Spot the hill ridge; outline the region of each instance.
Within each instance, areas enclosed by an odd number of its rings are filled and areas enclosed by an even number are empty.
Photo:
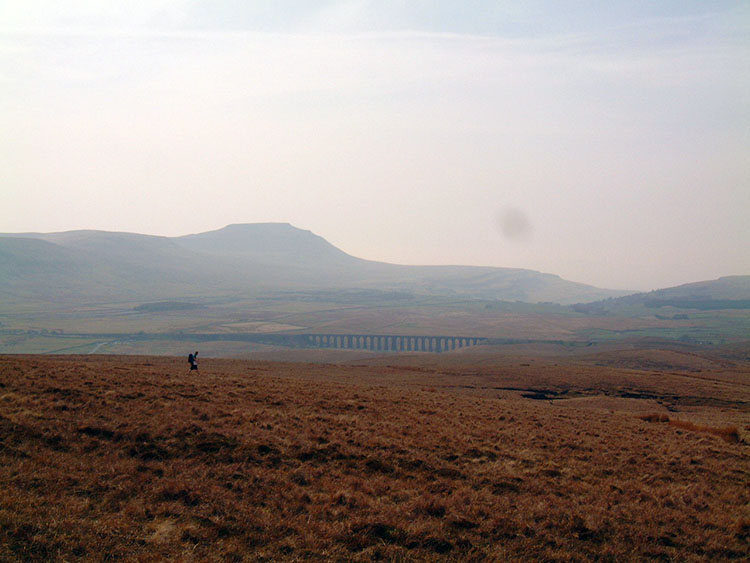
[[[76,296],[80,302],[94,296],[118,299],[143,297],[165,299],[221,293],[246,294],[262,291],[360,288],[479,299],[570,304],[626,295],[630,292],[603,289],[563,279],[559,275],[527,269],[480,266],[418,266],[391,264],[363,259],[350,255],[311,231],[298,228],[287,222],[269,223],[234,223],[215,230],[173,237],[118,231],[80,230],[45,233],[0,234],[0,269],[14,272],[13,280],[6,280],[10,295],[17,293],[20,300],[28,297],[27,285],[36,288],[32,293],[41,298],[60,292]],[[20,239],[39,239],[55,246],[20,251]],[[86,279],[76,279],[76,266],[61,267],[60,261],[86,264]],[[55,281],[45,286],[45,272]]]

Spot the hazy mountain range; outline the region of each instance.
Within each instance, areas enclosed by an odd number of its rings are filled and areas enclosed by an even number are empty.
[[[365,260],[347,254],[313,233],[280,223],[230,225],[220,230],[174,238],[148,235],[85,230],[56,233],[0,234],[0,299],[9,304],[35,301],[83,303],[109,301],[144,301],[199,298],[209,296],[258,295],[287,291],[334,289],[367,289],[434,295],[530,302],[583,303],[623,296],[633,292],[602,289],[565,280],[556,275],[521,269],[463,266],[404,266]]]

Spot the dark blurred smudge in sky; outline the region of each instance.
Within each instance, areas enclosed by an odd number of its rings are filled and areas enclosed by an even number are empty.
[[[523,242],[527,241],[531,238],[533,230],[532,224],[526,213],[522,210],[517,208],[509,207],[502,210],[499,215],[498,222],[500,231],[506,240],[513,242]]]

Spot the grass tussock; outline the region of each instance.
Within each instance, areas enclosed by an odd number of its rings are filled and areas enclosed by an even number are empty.
[[[695,432],[709,433],[717,436],[730,443],[737,443],[741,441],[739,430],[737,426],[712,427],[708,425],[698,424],[685,420],[673,419],[664,414],[652,413],[638,417],[642,420],[649,422],[667,423],[671,426],[684,430]]]
[[[670,421],[669,416],[665,414],[651,413],[652,414],[643,415],[639,417],[642,420],[649,422],[655,423],[659,422],[662,423],[666,423]]]
[[[167,358],[86,358],[0,357],[0,561],[373,561],[683,560],[688,561],[743,559],[747,554],[750,513],[750,452],[743,446],[690,434],[677,441],[659,425],[645,425],[631,414],[562,406],[559,402],[493,397],[464,391],[479,372],[489,387],[517,387],[518,382],[493,381],[495,368],[451,373],[459,392],[431,384],[436,374],[389,368],[204,360],[201,375],[187,374],[181,362]],[[524,368],[518,380],[533,377]],[[731,416],[748,416],[737,409]]]

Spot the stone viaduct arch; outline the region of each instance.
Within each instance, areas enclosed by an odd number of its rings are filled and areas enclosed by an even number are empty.
[[[478,337],[450,336],[425,336],[346,334],[309,334],[307,335],[296,335],[297,344],[307,347],[362,350],[393,352],[428,352],[439,353],[477,345],[482,343],[487,339]]]

